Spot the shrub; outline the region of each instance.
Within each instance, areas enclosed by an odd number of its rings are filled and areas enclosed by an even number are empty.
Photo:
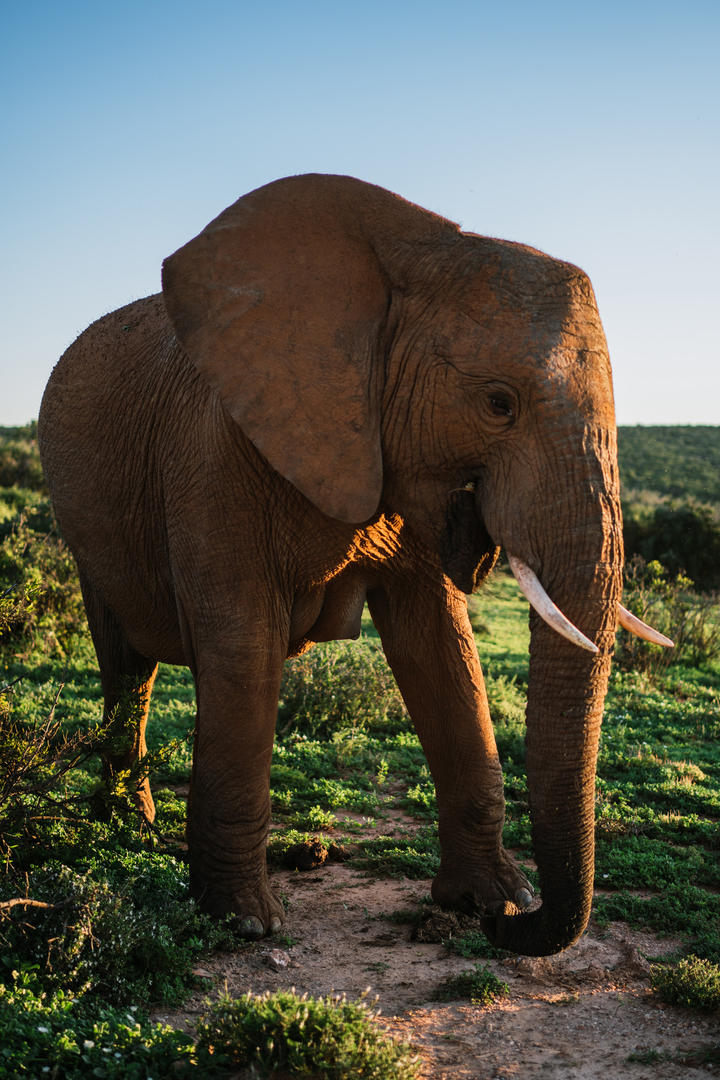
[[[198,1024],[198,1050],[207,1052],[235,1067],[252,1067],[255,1075],[269,1076],[276,1070],[284,1070],[293,1075],[312,1077],[318,1080],[345,1080],[348,1076],[358,1080],[412,1080],[418,1075],[418,1066],[407,1045],[394,1041],[374,1024],[376,1016],[363,1001],[349,1002],[343,997],[310,998],[306,995],[300,996],[292,990],[257,996],[247,994],[237,1000],[226,996],[216,1002]]]
[[[282,736],[294,731],[315,738],[329,737],[337,729],[366,729],[393,732],[406,729],[407,716],[402,698],[380,648],[370,641],[363,639],[357,643],[337,642],[318,645],[308,652],[286,664],[282,683],[278,720],[278,731]]]
[[[55,532],[39,531],[31,518],[22,513],[0,545],[0,649],[6,654],[22,649],[36,654],[65,656],[76,646],[78,635],[86,632],[84,610],[75,563],[67,547]]]
[[[697,503],[680,503],[664,501],[654,507],[651,513],[638,512],[636,508],[624,509],[624,537],[627,556],[639,556],[647,562],[659,561],[671,578],[681,575],[690,577],[702,591],[720,589],[720,520],[714,508]]]
[[[107,1080],[145,1080],[149,1077],[187,1076],[193,1045],[189,1036],[164,1025],[151,1023],[132,1006],[130,1010],[118,1010],[106,1006],[92,1009],[61,993],[49,999],[32,984],[32,979],[19,975],[13,987],[0,987],[0,1076],[38,1078],[45,1075],[63,1080],[84,1080],[88,1077],[101,1077]],[[203,1063],[202,1076],[216,1075],[209,1061]]]
[[[672,577],[657,560],[647,563],[636,555],[626,566],[623,602],[633,613],[675,641],[675,649],[653,646],[624,631],[620,632],[615,658],[621,667],[652,671],[664,670],[672,663],[685,663],[692,668],[720,657],[720,618],[718,614],[718,596],[696,593],[691,580],[682,574]]]
[[[498,998],[505,996],[509,993],[509,986],[497,978],[494,974],[486,965],[477,964],[470,969],[448,978],[441,983],[437,993],[437,1000],[469,999],[471,1004],[482,1005],[487,1005]]]
[[[235,941],[224,925],[200,914],[191,900],[187,867],[167,853],[148,851],[133,796],[144,770],[173,750],[166,746],[147,755],[138,767],[116,774],[110,789],[81,769],[100,750],[118,746],[112,723],[66,735],[52,708],[42,721],[20,720],[8,709],[0,726],[0,851],[4,873],[0,886],[0,950],[9,969],[32,966],[46,991],[61,988],[76,995],[104,996],[110,1004],[180,999],[192,984],[191,969],[198,952]],[[92,819],[98,801],[109,819],[101,822]]]
[[[178,1002],[194,984],[191,970],[198,953],[223,943],[231,947],[235,940],[225,928],[199,912],[190,897],[187,869],[171,857],[152,853],[126,852],[124,858],[106,851],[90,863],[73,868],[53,862],[29,875],[26,885],[33,898],[1,913],[0,938],[3,953],[12,957],[14,966],[34,967],[45,991],[62,989],[76,997],[88,996],[117,1006],[135,1003],[146,1006],[155,1001]]]
[[[127,727],[118,731],[115,718],[69,733],[55,714],[60,690],[40,717],[28,718],[14,714],[12,707],[13,685],[0,688],[0,858],[4,862],[6,871],[21,876],[33,865],[41,864],[62,846],[70,851],[85,844],[77,838],[79,832],[87,834],[93,815],[116,824],[115,842],[126,843],[125,826],[130,835],[139,835],[144,826],[137,809],[136,794],[151,769],[164,765],[178,746],[178,740],[173,740],[153,750],[124,770],[116,770],[102,783],[85,771],[90,766],[92,772],[98,757],[123,754],[133,739],[133,710],[139,708],[132,698],[128,700]]]
[[[18,487],[37,491],[44,488],[44,480],[37,442],[37,423],[34,422],[26,426],[0,430],[0,487]]]
[[[654,965],[651,970],[651,981],[653,988],[663,1000],[673,1004],[710,1011],[720,1008],[720,966],[707,960],[691,955],[681,960],[675,965]]]

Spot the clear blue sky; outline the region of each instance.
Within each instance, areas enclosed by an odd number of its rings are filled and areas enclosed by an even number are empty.
[[[526,242],[581,265],[593,279],[613,358],[619,423],[720,423],[720,3],[716,0],[607,0],[601,2],[418,0],[353,2],[125,0],[121,3],[28,0],[5,6],[0,25],[0,245],[1,344],[0,424],[20,423],[36,416],[44,384],[56,358],[88,323],[108,310],[159,289],[160,262],[239,195],[279,176],[310,171],[346,173],[381,184],[478,232]]]

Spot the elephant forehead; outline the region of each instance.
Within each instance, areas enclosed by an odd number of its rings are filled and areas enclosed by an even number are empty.
[[[480,326],[496,326],[500,324],[508,331],[526,326],[529,336],[559,336],[568,324],[589,324],[599,328],[600,323],[592,286],[586,274],[575,265],[559,260],[521,244],[465,234],[463,249],[452,274],[456,306],[466,317]]]

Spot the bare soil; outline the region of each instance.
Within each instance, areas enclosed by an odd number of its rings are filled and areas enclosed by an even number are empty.
[[[515,957],[484,962],[509,986],[509,996],[487,1007],[435,1000],[440,982],[476,963],[450,952],[438,941],[419,941],[409,913],[406,922],[386,918],[397,911],[417,912],[429,896],[430,882],[370,878],[352,865],[328,862],[318,869],[274,872],[273,882],[289,903],[283,934],[207,960],[196,972],[203,985],[181,1012],[156,1016],[176,1026],[191,1028],[205,1001],[226,988],[234,996],[290,988],[316,996],[342,992],[353,1000],[367,991],[378,1003],[384,1028],[418,1048],[424,1080],[512,1080],[519,1078],[594,1080],[676,1078],[692,1080],[719,1074],[720,1018],[662,1004],[650,989],[648,956],[657,957],[677,947],[677,942],[632,931],[620,923],[603,930],[592,925],[578,944],[557,957],[537,959]],[[436,938],[446,935],[448,925],[439,914],[437,927]]]

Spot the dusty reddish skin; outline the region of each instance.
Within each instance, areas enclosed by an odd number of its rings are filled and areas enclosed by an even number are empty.
[[[242,198],[164,263],[163,293],[136,302],[94,323],[66,352],[49,381],[40,416],[41,451],[60,526],[77,559],[109,711],[129,684],[147,705],[158,661],[188,664],[196,681],[198,719],[188,826],[193,891],[206,909],[256,919],[266,933],[280,922],[283,909],[268,885],[264,856],[269,814],[268,780],[282,662],[316,641],[357,636],[365,597],[428,759],[438,795],[442,864],[432,892],[443,904],[486,910],[488,932],[516,952],[554,953],[577,939],[587,922],[592,886],[595,758],[620,590],[622,547],[611,374],[606,345],[591,286],[581,270],[520,245],[478,237],[377,187],[344,177],[312,175],[280,180]],[[530,565],[561,609],[601,648],[594,658],[532,620],[527,767],[542,907],[519,915],[512,901],[528,882],[502,846],[504,808],[501,773],[465,597],[489,572],[500,544]],[[148,818],[155,812],[147,785],[140,799]],[[144,752],[144,720],[133,752]]]

